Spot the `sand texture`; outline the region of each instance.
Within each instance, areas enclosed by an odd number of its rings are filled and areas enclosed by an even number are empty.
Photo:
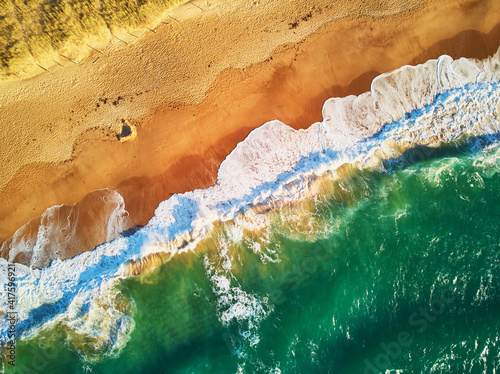
[[[304,128],[321,119],[322,104],[330,97],[361,93],[368,90],[375,76],[407,64],[417,64],[446,53],[453,57],[484,58],[495,53],[500,43],[500,2],[495,0],[473,1],[460,0],[432,2],[406,1],[284,1],[195,1],[177,8],[152,32],[113,43],[101,52],[96,51],[76,64],[70,61],[30,79],[0,82],[0,148],[3,162],[0,168],[0,241],[7,241],[19,227],[40,216],[51,206],[78,203],[92,191],[107,188],[115,190],[123,197],[128,217],[122,229],[144,224],[151,218],[157,205],[173,194],[215,184],[218,167],[227,154],[255,128],[272,119],[278,119],[295,128]],[[81,247],[60,253],[54,257],[66,258],[93,247],[109,237],[95,233],[102,228],[88,224],[86,236],[96,239],[81,241]],[[32,223],[22,234],[36,238],[38,224]],[[29,264],[31,256],[24,254],[14,259]],[[9,257],[8,240],[2,249],[2,256]],[[96,198],[87,198],[93,205]]]

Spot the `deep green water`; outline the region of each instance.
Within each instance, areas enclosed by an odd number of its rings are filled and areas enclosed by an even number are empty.
[[[380,373],[388,369],[390,373],[492,373],[500,371],[500,148],[496,148],[477,153],[458,153],[411,165],[389,167],[382,171],[364,171],[332,184],[331,192],[310,205],[310,212],[302,207],[286,207],[265,217],[272,223],[259,234],[241,233],[233,223],[222,224],[196,251],[178,255],[151,274],[121,281],[115,302],[133,317],[136,324],[128,342],[118,354],[108,357],[91,350],[88,340],[70,335],[64,327],[56,327],[18,344],[15,373]]]

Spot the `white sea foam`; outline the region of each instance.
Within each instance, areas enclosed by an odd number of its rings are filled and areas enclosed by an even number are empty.
[[[18,305],[19,315],[18,332],[26,335],[57,318],[79,327],[79,331],[91,335],[99,328],[99,318],[89,314],[99,295],[110,291],[114,282],[124,276],[124,267],[130,261],[158,251],[176,251],[193,249],[198,241],[210,230],[214,221],[232,219],[252,206],[271,203],[276,200],[294,200],[306,190],[311,177],[319,175],[344,163],[356,161],[362,167],[371,165],[377,150],[388,150],[387,154],[392,158],[390,144],[397,142],[434,146],[466,135],[477,136],[498,135],[499,129],[498,115],[500,94],[500,51],[492,58],[482,62],[466,59],[452,60],[448,55],[415,67],[406,66],[375,78],[370,92],[361,95],[327,100],[323,108],[323,122],[312,124],[309,129],[296,131],[278,121],[272,121],[251,132],[220,165],[217,184],[211,188],[175,195],[158,206],[154,216],[146,226],[131,236],[117,239],[68,260],[55,260],[47,267],[38,270],[17,264]],[[233,295],[239,302],[230,304],[221,314],[222,321],[247,317],[254,313],[260,313],[257,297],[235,290],[226,276],[212,278],[220,295]],[[7,260],[1,259],[0,281],[6,283]],[[0,324],[0,339],[6,339],[7,326]],[[1,311],[7,311],[6,297],[4,292],[1,297]],[[110,336],[110,344],[117,344]],[[84,314],[87,321],[81,323]],[[130,325],[124,332],[130,331]]]
[[[120,234],[127,226],[128,215],[123,197],[115,191],[108,189],[94,191],[81,201],[71,205],[59,205],[48,208],[40,217],[25,224],[14,233],[13,237],[2,244],[1,251],[8,254],[9,261],[13,261],[20,256],[24,256],[27,260],[15,262],[23,262],[35,268],[45,267],[56,258],[64,259],[72,256],[71,252],[75,252],[74,247],[78,248],[77,253],[92,249],[97,245],[110,241],[120,236]]]
[[[208,278],[212,285],[212,289],[217,298],[217,304],[216,308],[220,322],[226,327],[235,326],[238,335],[227,336],[228,343],[232,344],[234,353],[240,356],[244,356],[246,348],[253,346],[259,343],[260,339],[258,332],[260,323],[272,310],[269,306],[267,297],[260,297],[254,294],[248,293],[242,290],[239,285],[232,285],[231,278],[228,267],[224,266],[224,271],[217,270],[206,256],[204,263]]]

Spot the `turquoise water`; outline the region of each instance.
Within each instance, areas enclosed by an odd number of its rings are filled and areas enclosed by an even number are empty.
[[[77,335],[62,323],[55,323],[17,345],[16,368],[8,368],[9,373],[380,373],[493,373],[500,368],[500,207],[500,149],[497,145],[485,150],[473,151],[471,147],[442,149],[432,153],[433,158],[410,164],[401,159],[384,162],[385,168],[351,172],[340,179],[324,177],[324,192],[317,197],[249,218],[253,226],[230,222],[220,223],[195,251],[179,254],[161,266],[140,276],[120,281],[111,301],[104,302],[100,314],[113,314],[109,304],[131,318],[135,324],[122,351],[109,350],[106,344],[99,346],[99,335]],[[107,321],[103,316],[100,328],[105,330]],[[112,331],[118,340],[121,335]]]

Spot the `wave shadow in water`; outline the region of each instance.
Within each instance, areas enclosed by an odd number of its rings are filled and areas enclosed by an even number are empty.
[[[443,158],[477,154],[483,150],[495,144],[500,142],[500,131],[492,134],[473,136],[469,138],[462,143],[455,145],[444,145],[437,147],[432,147],[424,145],[418,145],[408,149],[403,152],[400,157],[387,159],[382,160],[382,165],[385,170],[389,172],[413,165],[417,165],[424,162]]]
[[[77,296],[93,290],[100,289],[108,281],[114,278],[121,267],[131,262],[134,257],[140,257],[141,249],[151,241],[153,236],[161,236],[174,237],[183,232],[193,230],[193,223],[199,211],[197,202],[184,196],[176,196],[179,202],[172,211],[174,220],[180,221],[182,217],[185,225],[168,225],[161,234],[157,232],[150,236],[152,229],[147,227],[134,233],[130,237],[114,240],[126,245],[120,248],[118,253],[114,250],[111,254],[102,253],[97,262],[87,267],[79,274],[78,279],[65,282],[67,286],[60,288],[62,295],[56,302],[43,304],[31,310],[28,314],[28,318],[18,322],[17,327],[18,336],[22,336],[25,332],[42,325],[68,309]],[[87,297],[80,308],[78,315],[83,315],[89,311],[93,298]],[[80,255],[68,261],[78,262]]]
[[[156,239],[160,241],[164,238],[174,238],[178,235],[195,229],[194,223],[200,210],[199,202],[185,196],[177,195],[173,197],[177,202],[171,211],[171,220],[160,227],[155,226],[151,227],[147,226],[127,237],[126,248],[121,249],[120,254],[111,256],[101,255],[99,261],[83,271],[76,282],[82,288],[63,291],[63,296],[56,302],[49,304],[44,304],[30,311],[28,319],[18,323],[18,330],[20,335],[29,330],[45,323],[67,309],[78,294],[101,287],[103,283],[113,278],[115,274],[122,265],[129,263],[134,256],[139,256],[142,248]],[[383,160],[385,169],[402,168],[416,161],[421,162],[437,158],[474,152],[478,152],[500,140],[500,131],[493,134],[474,136],[459,146],[444,146],[435,148],[419,145],[407,150],[398,158]],[[305,156],[301,156],[295,167],[288,171],[281,173],[274,181],[261,184],[240,198],[236,199],[225,200],[220,204],[238,207],[242,213],[247,206],[249,201],[254,201],[266,192],[272,192],[295,176],[312,171],[318,164],[338,160],[343,153],[332,149],[326,149],[321,152],[313,152]],[[357,143],[351,152],[357,154],[363,153],[386,138],[386,133],[378,132],[372,136]],[[409,119],[420,117],[426,110],[431,110],[432,104],[423,109],[417,110],[409,115]],[[91,298],[83,304],[80,314],[86,313],[90,309]],[[385,130],[402,125],[400,122],[385,125]],[[275,197],[271,196],[265,200],[261,204],[269,203]]]
[[[210,223],[217,218],[212,213],[218,214],[219,219],[232,219],[235,214],[258,204],[272,203],[276,200],[297,198],[304,189],[309,177],[314,178],[318,169],[324,166],[329,168],[347,161],[354,162],[395,135],[414,128],[418,118],[427,115],[431,118],[439,106],[455,105],[447,99],[466,101],[471,97],[463,96],[466,89],[462,87],[458,89],[451,89],[434,97],[430,104],[421,109],[411,111],[401,119],[387,124],[373,135],[360,139],[344,148],[332,147],[332,134],[326,134],[328,129],[320,124],[303,137],[316,142],[311,148],[294,149],[295,143],[284,152],[275,155],[275,159],[268,158],[256,166],[264,166],[268,174],[262,179],[253,180],[254,185],[229,183],[225,186],[217,185],[206,190],[199,190],[181,195],[174,195],[168,200],[160,204],[154,218],[143,228],[127,238],[120,238],[96,248],[92,253],[86,253],[62,262],[58,260],[38,273],[27,271],[34,282],[33,286],[44,286],[40,292],[36,290],[26,281],[24,293],[33,292],[34,303],[39,305],[26,312],[28,319],[20,322],[21,335],[28,330],[39,326],[69,308],[77,295],[82,295],[84,308],[80,308],[80,314],[89,309],[95,293],[99,292],[113,280],[122,277],[121,268],[148,252],[146,247],[152,247],[157,252],[163,250],[179,250],[179,246],[169,248],[166,244],[180,235],[192,233],[201,222],[202,229],[210,227]],[[476,95],[475,87],[480,98],[498,90],[498,83],[476,83],[468,96]],[[295,154],[292,166],[284,172],[282,167],[276,168],[268,162],[282,162],[285,166],[286,157]],[[430,135],[426,131],[418,141],[437,136],[435,130],[446,128],[445,123],[431,128]],[[478,114],[467,112],[465,118],[469,127]],[[460,136],[460,132],[454,133],[453,128],[448,128],[449,136],[446,140],[450,141]],[[190,243],[184,239],[180,248],[196,245],[197,235]],[[58,289],[50,291],[63,295],[57,298],[44,294],[53,287]],[[427,130],[425,121],[418,124],[417,130]],[[268,145],[274,139],[268,139],[256,145]],[[290,128],[280,122],[277,130]],[[295,142],[303,140],[299,135],[292,139]],[[238,162],[232,162],[230,168],[238,167]],[[481,145],[481,137],[477,137],[477,144]],[[258,149],[257,153],[267,152],[265,149]],[[271,124],[263,130],[274,129]],[[259,136],[266,136],[261,132],[251,140]],[[226,177],[224,182],[234,182]],[[6,332],[2,328],[1,337]],[[321,130],[316,134],[315,129]],[[266,177],[273,177],[266,181]]]

